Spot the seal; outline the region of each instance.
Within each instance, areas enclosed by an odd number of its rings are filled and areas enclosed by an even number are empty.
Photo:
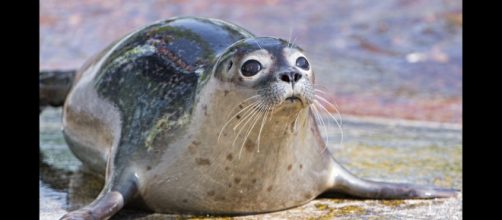
[[[398,183],[388,183],[366,180],[356,177],[335,161],[321,137],[313,109],[316,103],[315,76],[309,60],[300,47],[282,39],[270,37],[258,37],[238,26],[221,20],[195,17],[179,17],[155,23],[137,30],[118,40],[86,63],[77,73],[64,105],[63,118],[63,134],[72,152],[90,169],[105,176],[105,184],[100,194],[91,204],[66,214],[61,219],[107,219],[129,203],[154,212],[235,215],[269,212],[287,209],[305,204],[325,192],[339,192],[362,198],[389,198],[393,199],[449,197],[457,194],[457,190]]]

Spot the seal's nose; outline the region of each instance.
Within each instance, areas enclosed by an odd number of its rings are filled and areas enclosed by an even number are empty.
[[[294,72],[288,72],[280,73],[279,76],[280,80],[281,80],[288,83],[295,83],[299,81],[301,79],[302,75],[300,73],[296,72],[292,71]]]

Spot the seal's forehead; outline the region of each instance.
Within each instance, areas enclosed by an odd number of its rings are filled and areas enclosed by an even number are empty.
[[[297,46],[290,43],[284,40],[279,38],[267,37],[259,37],[257,38],[248,38],[241,41],[237,46],[238,51],[242,53],[248,53],[257,50],[266,50],[271,54],[276,55],[283,54],[284,49],[287,48],[291,50],[297,50],[302,51],[302,49]]]

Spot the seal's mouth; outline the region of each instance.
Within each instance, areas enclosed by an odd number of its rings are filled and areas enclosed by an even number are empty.
[[[291,96],[290,96],[285,99],[286,101],[290,101],[292,103],[296,102],[300,102],[302,105],[303,103],[302,99],[297,96],[293,95]]]

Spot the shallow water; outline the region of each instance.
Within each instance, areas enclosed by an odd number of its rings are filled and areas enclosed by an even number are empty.
[[[417,125],[397,120],[377,122],[356,117],[345,117],[343,127],[345,137],[343,146],[337,144],[339,139],[336,123],[328,123],[328,133],[332,134],[329,138],[331,151],[339,162],[346,166],[357,175],[375,180],[418,183],[458,189],[462,189],[462,149],[461,128],[437,125]],[[40,174],[40,219],[55,219],[63,215],[68,210],[72,210],[91,202],[99,192],[103,184],[102,180],[83,171],[80,162],[72,155],[64,141],[60,130],[61,108],[47,108],[40,117],[40,147],[41,151]],[[331,218],[335,217],[343,219],[365,218],[432,219],[462,219],[462,197],[446,199],[420,200],[361,200],[341,197],[336,199],[320,198],[298,208],[268,214],[238,217],[235,219],[288,219]],[[146,213],[124,210],[111,219],[162,219],[194,216],[182,216]]]

